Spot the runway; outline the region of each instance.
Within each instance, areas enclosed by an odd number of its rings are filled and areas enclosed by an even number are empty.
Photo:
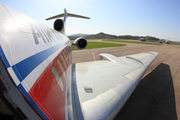
[[[161,45],[155,45],[129,44],[126,46],[121,47],[105,48],[95,49],[83,50],[73,51],[72,56],[72,63],[85,62],[90,61],[99,60],[99,53],[108,53],[114,55],[118,57],[123,56],[145,52],[158,52],[159,54],[154,61],[147,70],[143,77],[141,81],[124,106],[118,114],[114,120],[175,120],[180,119],[180,46],[167,44]]]

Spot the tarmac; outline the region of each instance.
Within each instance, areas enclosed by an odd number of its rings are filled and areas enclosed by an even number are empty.
[[[158,52],[159,54],[147,70],[144,75],[139,84],[123,107],[117,115],[114,120],[175,120],[180,119],[180,45],[162,44],[164,45],[135,44],[130,43],[126,45],[128,46],[118,47],[104,48],[84,50],[78,50],[72,52],[72,63],[85,62],[90,61],[99,60],[99,53],[108,53],[118,57],[145,52]],[[97,42],[101,42],[98,39]],[[125,42],[120,44],[126,44]]]

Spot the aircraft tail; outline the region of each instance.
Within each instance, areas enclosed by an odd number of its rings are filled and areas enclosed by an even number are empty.
[[[86,19],[90,19],[91,18],[79,15],[68,13],[67,13],[66,9],[64,9],[64,13],[62,14],[61,14],[47,18],[46,20],[58,19],[54,22],[54,29],[60,32],[64,32],[65,31],[64,28],[66,21],[67,18],[69,17],[73,17]],[[63,20],[59,19],[56,18],[61,18],[59,17],[64,17],[64,19]]]
[[[66,9],[64,9],[64,13],[62,14],[57,15],[52,17],[47,18],[46,20],[50,20],[58,18],[63,17],[66,19],[68,17],[73,17],[80,18],[89,19],[91,18],[79,15],[68,13],[67,13]]]

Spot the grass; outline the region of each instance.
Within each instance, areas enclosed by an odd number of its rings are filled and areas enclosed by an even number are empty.
[[[157,45],[161,45],[163,44],[156,43],[152,43],[144,42],[130,41],[116,40],[102,40],[104,41],[117,42],[131,43],[142,44],[146,44]]]
[[[180,45],[180,43],[169,43],[175,45]]]
[[[127,45],[123,44],[109,43],[97,42],[88,42],[88,44],[86,48],[84,49],[90,49],[101,48],[110,47],[114,47],[125,46]],[[77,50],[74,45],[73,47],[72,45],[72,50]]]

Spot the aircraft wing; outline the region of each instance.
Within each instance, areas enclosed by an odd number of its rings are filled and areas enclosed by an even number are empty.
[[[73,75],[74,89],[75,97],[74,95],[77,117],[78,119],[95,120],[100,120],[113,119],[125,103],[131,94],[138,84],[141,78],[144,74],[146,70],[159,53],[156,52],[151,52],[147,53],[143,53],[131,55],[120,57],[116,57],[112,55],[108,54],[100,54],[100,59],[102,59],[98,61],[79,63],[73,64]]]

